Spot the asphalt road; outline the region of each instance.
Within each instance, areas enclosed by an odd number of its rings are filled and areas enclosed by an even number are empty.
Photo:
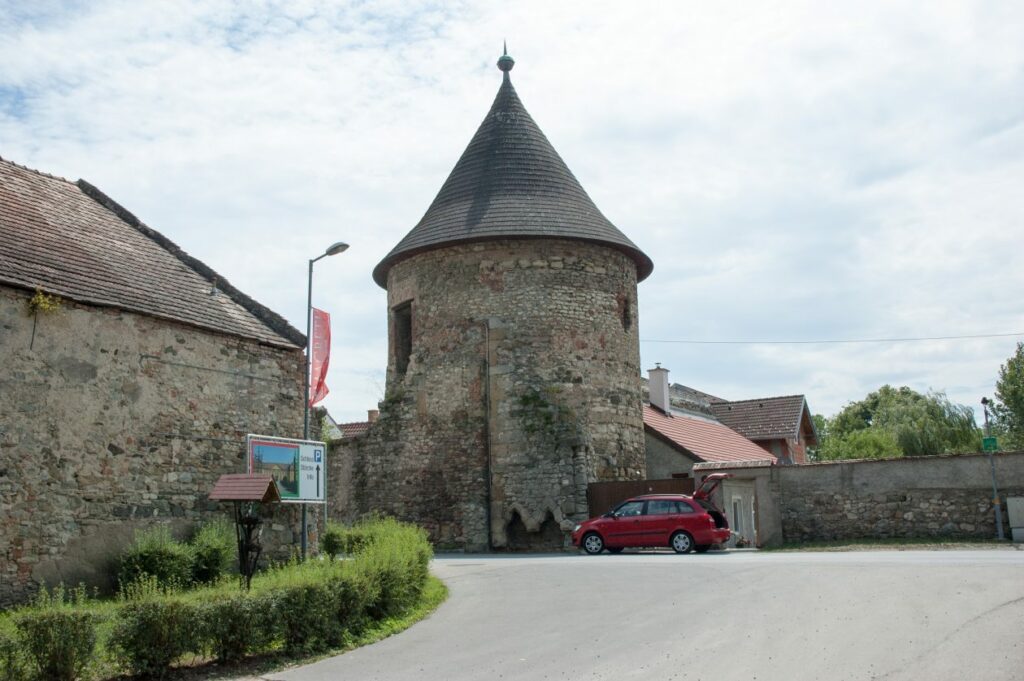
[[[827,553],[763,553],[739,551],[679,556],[667,553],[584,556],[478,556],[438,557],[433,569],[450,587],[450,598],[431,617],[396,636],[340,656],[267,676],[276,680],[443,681],[579,679],[629,679],[747,681],[956,679],[1024,680],[1024,550],[894,551]]]

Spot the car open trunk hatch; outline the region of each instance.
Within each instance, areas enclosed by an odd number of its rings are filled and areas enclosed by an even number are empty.
[[[694,499],[703,500],[709,500],[714,491],[716,490],[723,480],[733,477],[731,473],[714,473],[705,477],[701,484],[692,495]]]

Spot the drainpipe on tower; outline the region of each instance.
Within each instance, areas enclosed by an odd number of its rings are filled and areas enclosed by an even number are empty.
[[[485,451],[485,497],[487,548],[488,552],[493,551],[492,525],[492,460],[491,407],[490,372],[490,352],[489,323],[486,319],[480,322],[484,332],[484,350],[482,364],[484,383],[484,421],[485,437],[484,441]]]

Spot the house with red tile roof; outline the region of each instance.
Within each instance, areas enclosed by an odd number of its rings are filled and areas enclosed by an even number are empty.
[[[367,410],[368,416],[366,421],[339,423],[325,410],[325,427],[324,436],[328,441],[332,441],[346,439],[363,436],[367,433],[370,427],[379,417],[379,410],[375,409]]]
[[[674,450],[682,457],[677,460],[684,464],[711,462],[751,463],[763,461],[773,464],[779,463],[777,458],[742,435],[716,420],[703,415],[673,410],[667,413],[649,404],[644,404],[645,433]],[[650,457],[651,445],[648,445],[648,478],[655,479],[670,477],[678,477],[683,473],[678,464],[664,467],[665,457]]]
[[[724,438],[715,446],[719,448],[737,434],[771,454],[766,460],[782,465],[807,462],[807,448],[817,445],[817,435],[810,410],[803,395],[781,396],[732,401],[677,383],[670,383],[663,389],[668,392],[664,401],[673,414],[684,414],[694,419],[712,422],[731,431],[731,436],[725,437],[725,431],[716,431]],[[690,457],[697,456],[695,463],[712,463],[731,460],[705,448],[703,457],[687,449]],[[646,405],[657,404],[658,398],[651,389],[654,373],[651,379],[644,379],[644,394],[647,398]],[[656,458],[652,476],[651,458],[648,454],[648,478],[665,477],[657,474],[666,472],[659,466],[660,460]],[[658,430],[658,437],[665,441],[667,436],[655,427],[656,419],[649,419],[645,411],[645,427],[649,434],[654,430]],[[668,372],[660,367],[653,372]]]
[[[668,370],[659,366],[649,371],[647,386],[648,399],[643,406],[648,479],[683,478],[699,478],[716,466],[755,468],[806,462],[806,446],[816,444],[816,434],[806,401],[802,395],[731,401],[686,386],[668,383]],[[756,503],[753,480],[731,478],[722,485],[716,501],[725,512],[740,542],[757,543]]]
[[[807,448],[817,446],[817,434],[806,399],[802,394],[735,401],[723,401],[711,403],[711,409],[718,421],[769,451],[783,464],[798,463],[807,463]]]
[[[694,394],[686,395],[685,399],[674,399],[667,379],[669,370],[659,367],[649,371],[649,402],[643,405],[643,413],[647,458],[647,479],[661,479],[675,477],[692,477],[692,464],[710,462],[764,462],[768,465],[778,464],[778,459],[768,451],[717,419],[705,400],[694,398]]]

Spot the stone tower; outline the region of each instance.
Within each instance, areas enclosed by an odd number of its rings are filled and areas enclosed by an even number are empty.
[[[562,547],[575,521],[587,517],[587,483],[602,480],[639,479],[645,475],[637,321],[637,283],[652,272],[652,261],[602,215],[523,106],[509,78],[514,61],[506,54],[497,61],[504,79],[489,112],[423,218],[373,270],[374,280],[388,291],[389,351],[386,394],[380,417],[367,436],[334,457],[349,462],[340,476],[344,486],[335,506],[343,518],[378,509],[426,526],[439,546],[472,550]]]

